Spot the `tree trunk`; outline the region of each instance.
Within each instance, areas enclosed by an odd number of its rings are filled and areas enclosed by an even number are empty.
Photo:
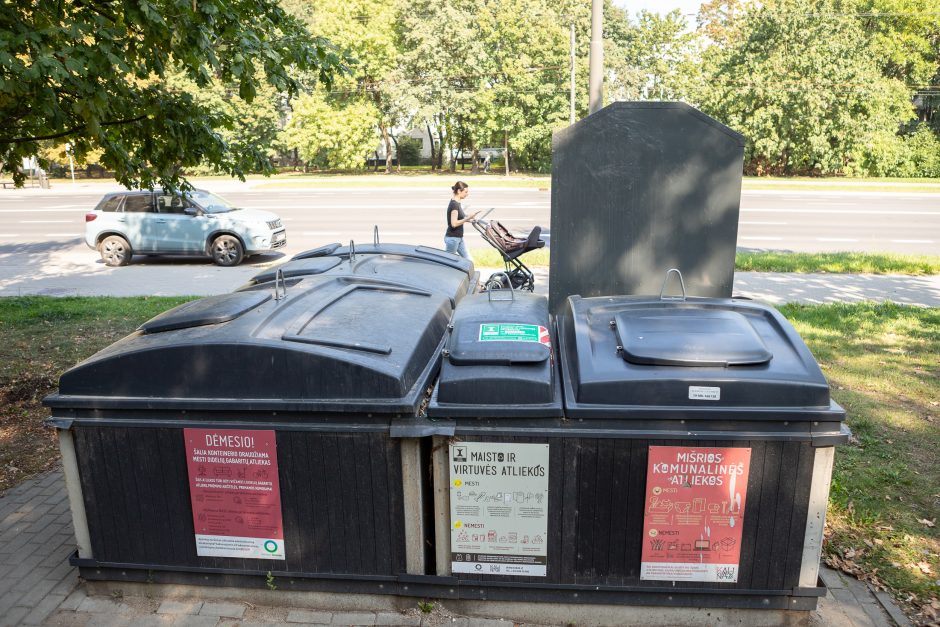
[[[472,166],[471,173],[474,175],[479,174],[479,152],[477,147],[473,145],[472,152]]]
[[[397,165],[396,169],[399,174],[401,171],[401,155],[399,154],[399,150],[397,138],[396,136],[390,134],[391,139],[394,144],[395,148],[395,153],[397,161]]]
[[[426,127],[428,135],[430,146],[430,159],[431,169],[432,173],[435,169],[436,161],[436,151],[434,145],[434,138],[429,124],[426,120]]]
[[[465,171],[465,157],[464,159],[465,151],[465,145],[463,139],[461,139],[458,150],[458,155],[459,155],[458,159],[461,167],[461,171]]]
[[[438,140],[439,146],[438,151],[437,164],[438,170],[443,171],[443,155],[445,147],[444,139],[443,135],[442,126],[441,124],[438,128]]]
[[[379,125],[385,146],[386,155],[385,164],[386,175],[391,173],[392,151],[391,142],[387,127],[382,120]]]
[[[504,133],[504,150],[505,172],[505,176],[510,176],[510,157],[509,152],[508,133],[508,129]]]

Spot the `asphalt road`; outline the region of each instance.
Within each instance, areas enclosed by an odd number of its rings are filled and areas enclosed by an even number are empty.
[[[739,248],[813,252],[832,251],[891,252],[913,254],[940,254],[940,194],[899,192],[747,191],[742,193],[738,240]],[[282,216],[288,230],[288,255],[334,241],[372,242],[374,226],[378,225],[381,241],[397,241],[442,247],[443,216],[450,191],[446,188],[253,189],[258,183],[212,182],[204,185],[241,206],[273,210]],[[105,191],[118,188],[108,185],[79,184],[72,188],[66,182],[53,189],[0,190],[0,255],[25,248],[35,251],[46,249],[84,251],[91,263],[97,256],[81,242],[85,212],[94,206]],[[550,192],[546,190],[472,187],[468,203],[472,210],[494,208],[493,216],[515,231],[526,231],[538,223],[550,235]],[[471,235],[467,242],[470,248],[487,246]]]

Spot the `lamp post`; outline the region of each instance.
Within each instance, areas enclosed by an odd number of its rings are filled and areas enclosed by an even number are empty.
[[[590,52],[589,97],[589,111],[592,115],[603,107],[603,0],[592,0],[592,12]]]

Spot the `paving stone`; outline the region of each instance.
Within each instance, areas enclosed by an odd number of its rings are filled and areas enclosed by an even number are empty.
[[[30,511],[21,520],[24,522],[32,522],[34,523],[40,521],[47,512],[51,509],[51,505],[41,502],[31,505]]]
[[[198,614],[203,604],[202,602],[196,601],[187,601],[183,602],[167,600],[162,602],[157,610],[157,614],[167,614],[194,615]]]
[[[332,620],[332,612],[301,610],[290,610],[286,619],[288,623],[301,623],[325,625],[331,624]]]
[[[840,574],[836,571],[824,566],[820,566],[819,575],[826,587],[830,589],[839,588],[845,588],[846,586]]]
[[[19,607],[14,607],[0,615],[0,627],[11,627],[22,624],[22,620],[31,610],[31,608]]]
[[[881,605],[895,623],[900,627],[909,627],[911,624],[910,620],[906,617],[894,601],[889,593],[882,591],[875,591],[875,596]]]
[[[151,615],[141,616],[134,619],[128,623],[128,627],[160,627],[168,625],[174,625],[176,618],[172,615],[161,615],[149,614]]]
[[[60,604],[67,598],[63,595],[48,594],[23,618],[23,623],[29,625],[41,625],[45,619],[57,609]]]
[[[376,624],[376,615],[371,612],[338,612],[333,614],[331,625],[348,625],[363,626]]]
[[[60,610],[77,610],[80,604],[88,597],[83,588],[78,588],[71,592],[62,603],[59,607]]]
[[[58,610],[47,618],[44,624],[48,626],[77,627],[81,627],[85,626],[87,622],[93,615],[85,613],[78,613],[71,611]]]
[[[25,592],[30,590],[43,579],[52,569],[48,568],[36,567],[31,569],[26,568],[19,574],[21,575],[17,583],[13,588],[14,591],[20,591]]]
[[[0,553],[16,554],[31,538],[30,534],[24,533],[20,525],[12,528],[0,536],[0,546],[2,546]],[[6,538],[2,537],[6,534]]]
[[[89,597],[83,599],[76,611],[103,614],[125,614],[133,613],[133,609],[121,602],[109,598],[101,597]]]
[[[79,578],[77,569],[73,569],[55,585],[52,591],[54,593],[66,595],[70,595],[75,589],[78,584]]]
[[[54,518],[47,513],[32,522],[25,531],[32,536],[31,543],[42,542],[53,539],[56,530],[52,528],[55,523]]]
[[[43,579],[33,585],[33,587],[22,596],[17,604],[28,607],[37,607],[43,600],[46,595],[50,593],[59,580]],[[59,599],[60,603],[64,599],[64,595]]]
[[[514,622],[499,619],[469,618],[468,627],[514,627]]]
[[[0,597],[0,616],[2,616],[9,612],[12,608],[18,604],[19,599],[23,593],[15,592],[8,592]]]
[[[408,626],[419,627],[421,623],[421,617],[417,615],[410,615],[393,612],[377,612],[375,619],[375,624],[383,626]]]
[[[179,626],[188,627],[215,627],[220,621],[219,617],[209,616],[177,615],[172,624],[175,627]]]
[[[245,606],[240,604],[228,603],[217,603],[205,602],[198,613],[199,615],[232,618],[241,618],[245,612]]]
[[[883,610],[879,604],[875,602],[867,603],[859,603],[859,605],[871,621],[872,625],[875,627],[893,627],[892,622],[888,619],[888,615]]]
[[[133,618],[129,616],[125,615],[99,614],[86,614],[87,620],[84,627],[126,627]]]

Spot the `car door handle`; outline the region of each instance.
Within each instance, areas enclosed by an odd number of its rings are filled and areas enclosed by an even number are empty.
[[[155,222],[160,223],[165,223],[168,221],[165,219],[159,219]]]
[[[117,218],[116,221],[119,222],[124,223],[126,222],[126,218]]]

